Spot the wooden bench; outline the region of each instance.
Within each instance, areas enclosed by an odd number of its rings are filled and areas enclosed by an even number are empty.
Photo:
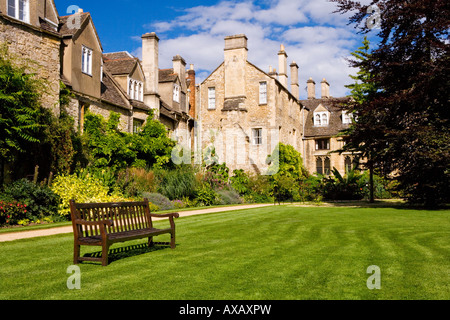
[[[73,200],[70,201],[71,216],[72,220],[74,235],[74,265],[84,261],[100,261],[104,267],[108,265],[108,254],[110,246],[115,243],[124,242],[144,238],[148,238],[149,247],[155,244],[170,244],[171,248],[175,250],[175,226],[174,219],[179,217],[179,213],[161,214],[154,214],[150,212],[148,199],[142,202],[110,203],[93,203],[85,204],[77,203]],[[102,254],[101,258],[80,256],[80,245],[91,246],[102,246]],[[169,218],[170,224],[170,228],[166,229],[157,229],[153,227],[152,218]],[[153,242],[153,237],[162,234],[170,234],[171,238],[170,243]]]

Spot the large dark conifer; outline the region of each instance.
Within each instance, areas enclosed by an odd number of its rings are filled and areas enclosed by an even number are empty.
[[[367,127],[365,122],[356,122],[355,136],[351,137],[354,141],[369,142],[377,159],[377,165],[395,177],[400,182],[400,186],[409,200],[416,203],[424,203],[430,206],[449,201],[450,195],[450,139],[449,116],[450,68],[450,43],[448,33],[450,29],[450,3],[446,0],[380,0],[364,6],[357,1],[345,0],[329,0],[337,4],[337,13],[353,13],[349,20],[362,33],[378,32],[380,40],[377,48],[372,51],[368,59],[353,61],[352,65],[370,73],[371,79],[380,89],[370,98],[354,106],[358,115],[363,118],[369,114],[376,119],[376,127],[372,120],[368,123],[372,128]],[[369,8],[375,4],[380,16],[374,17],[367,13]],[[379,29],[374,29],[367,19],[378,19]],[[370,136],[366,133],[375,129],[377,133]]]

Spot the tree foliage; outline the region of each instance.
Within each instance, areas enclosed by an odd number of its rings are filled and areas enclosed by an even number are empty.
[[[26,145],[30,142],[39,142],[38,133],[43,126],[36,121],[41,110],[39,101],[40,97],[41,83],[35,79],[34,75],[26,72],[26,67],[15,65],[12,57],[3,46],[0,50],[0,153],[0,157],[4,160],[11,161],[20,153],[26,151]]]
[[[380,29],[378,35],[381,39],[377,49],[372,51],[366,59],[352,60],[351,65],[371,75],[368,83],[377,84],[378,90],[368,99],[354,104],[358,119],[354,132],[361,140],[353,140],[370,146],[376,156],[376,161],[383,170],[385,174],[389,173],[399,181],[399,186],[411,202],[422,203],[430,206],[449,201],[450,163],[450,131],[448,110],[450,85],[450,45],[448,34],[450,27],[450,7],[447,0],[386,0],[372,1],[368,6],[349,0],[330,0],[338,5],[337,11],[342,13],[353,12],[349,21],[363,33],[375,32],[366,25],[367,11],[369,5],[376,5],[380,10]]]
[[[102,116],[91,113],[86,114],[83,140],[89,150],[90,158],[89,166],[97,168],[103,168],[110,167],[114,172],[131,167],[149,167],[160,168],[165,165],[170,165],[171,151],[175,144],[168,136],[164,125],[159,122],[150,118],[139,133],[133,134],[122,132],[118,129],[120,117],[117,113],[111,112],[109,119],[105,120]]]

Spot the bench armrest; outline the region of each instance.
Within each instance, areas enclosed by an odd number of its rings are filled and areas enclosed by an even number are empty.
[[[94,226],[99,225],[113,226],[114,224],[112,220],[107,220],[93,221],[89,221],[78,219],[74,221],[76,225]]]
[[[172,217],[179,218],[179,213],[174,213],[162,214],[158,214],[150,213],[150,216],[156,218],[168,218]]]

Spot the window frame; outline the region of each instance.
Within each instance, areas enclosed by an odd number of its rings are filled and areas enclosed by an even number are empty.
[[[177,103],[180,103],[181,89],[181,87],[176,83],[174,83],[173,90],[173,101]]]
[[[330,117],[329,112],[325,111],[323,112],[315,112],[314,115],[314,126],[320,126],[318,127],[328,126],[330,121]]]
[[[315,150],[317,151],[326,150],[330,150],[331,148],[331,139],[329,138],[325,138],[321,139],[316,139],[315,142]]]
[[[342,110],[342,123],[345,124],[352,124],[353,119],[353,115],[344,110],[343,112]]]
[[[128,77],[128,94],[130,99],[143,102],[143,91],[144,83],[141,81],[136,80],[132,78]]]
[[[267,105],[268,101],[268,82],[266,81],[260,81],[259,84],[259,105]]]
[[[18,20],[26,23],[30,23],[30,0],[6,0],[6,12],[8,16]],[[14,15],[11,14],[11,8],[10,1],[14,2],[14,6],[12,8],[14,11]],[[20,8],[21,4],[23,4],[22,13],[22,19],[20,16]]]
[[[263,129],[261,128],[252,128],[252,143],[254,146],[258,146],[263,145]]]
[[[329,176],[331,175],[331,161],[330,157],[316,157],[316,173],[320,175]]]
[[[81,72],[87,75],[92,76],[93,58],[93,49],[90,48],[84,45],[82,45],[82,52],[81,59],[82,61],[81,66]]]
[[[216,108],[216,88],[214,87],[208,87],[208,110],[215,110]]]

